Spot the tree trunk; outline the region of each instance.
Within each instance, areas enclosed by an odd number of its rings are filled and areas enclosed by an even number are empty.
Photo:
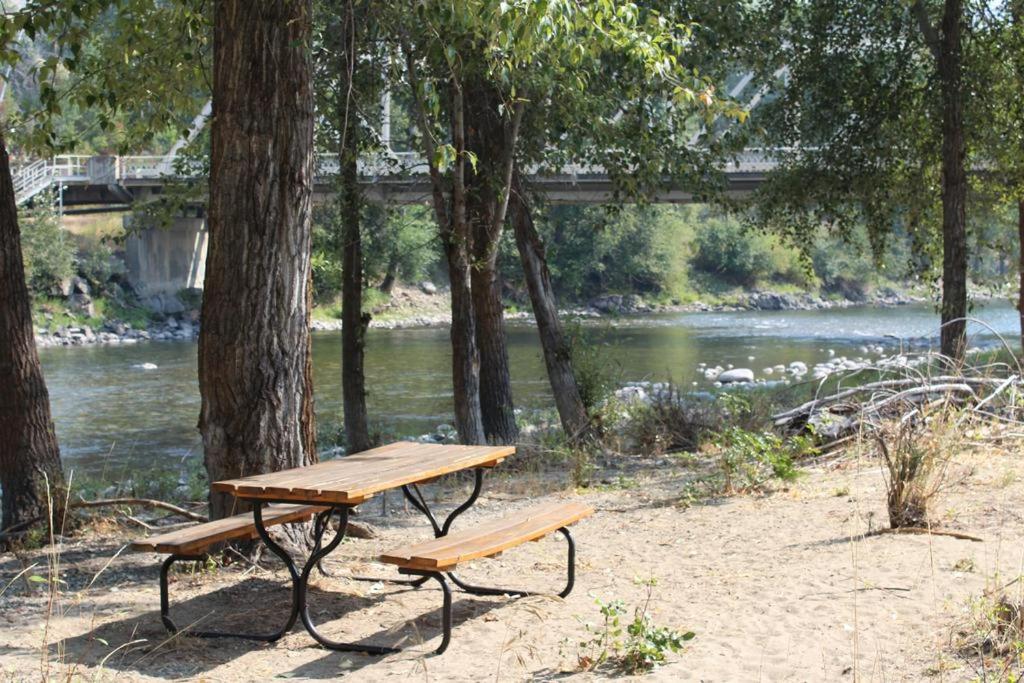
[[[64,484],[58,444],[51,415],[48,393],[35,344],[29,293],[26,285],[13,183],[4,138],[0,132],[0,290],[3,294],[0,302],[0,486],[2,490],[2,515],[0,529],[54,513],[53,521],[59,522],[60,510],[48,508],[47,488],[56,509],[62,506]]]
[[[450,332],[452,351],[455,424],[461,444],[484,444],[486,440],[482,419],[480,396],[480,367],[479,354],[476,344],[475,322],[471,289],[470,262],[464,246],[450,239],[445,239],[444,247],[448,264],[451,295],[451,325]]]
[[[1024,354],[1024,199],[1018,200],[1018,233],[1019,279],[1018,308],[1020,327],[1020,336],[1022,348],[1022,354]]]
[[[366,333],[371,317],[362,311],[363,281],[363,258],[361,238],[361,221],[362,199],[358,183],[359,125],[352,97],[356,68],[356,33],[358,21],[354,14],[354,3],[346,4],[339,33],[341,40],[341,64],[338,115],[342,120],[343,133],[339,157],[341,161],[341,216],[343,221],[342,290],[342,374],[343,406],[347,453],[353,453],[367,450],[373,446],[369,435],[364,370],[364,353]]]
[[[473,238],[472,292],[477,344],[480,356],[480,404],[485,435],[489,443],[512,444],[519,438],[515,419],[498,262],[498,250],[504,226],[504,209],[502,194],[508,191],[503,161],[513,153],[507,146],[515,144],[515,139],[508,140],[507,129],[501,110],[502,100],[487,82],[473,81],[470,87],[466,109],[467,149],[477,155],[477,166],[467,193],[468,212]]]
[[[378,287],[379,291],[390,296],[397,279],[400,262],[398,254],[393,254],[389,260],[385,276]]]
[[[457,158],[454,165],[451,196],[451,206],[447,220],[441,223],[442,240],[448,264],[451,295],[451,329],[455,425],[462,444],[486,444],[481,411],[480,382],[480,360],[476,337],[471,278],[472,236],[467,216],[466,171],[469,164],[465,157],[466,143],[465,138],[464,99],[460,84],[453,81],[451,88],[451,109],[452,135]]]
[[[572,366],[571,350],[563,332],[545,255],[545,247],[532,219],[532,210],[517,172],[513,182],[510,211],[516,241],[543,351],[547,372],[563,429],[572,443],[579,443],[593,437],[593,428],[580,394]]]
[[[313,171],[313,109],[309,52],[311,0],[222,0],[215,4],[214,29],[213,108],[209,205],[209,245],[199,347],[199,380],[202,403],[199,425],[203,438],[206,468],[210,481],[302,466],[316,461],[310,344],[311,270],[311,206]],[[243,508],[229,494],[210,494],[210,518],[218,519]]]
[[[968,259],[965,210],[967,189],[966,168],[966,149],[963,120],[964,105],[962,44],[963,0],[945,0],[938,65],[942,96],[942,153],[943,181],[942,201],[943,263],[943,291],[941,317],[941,352],[951,358],[962,359],[965,353],[967,302],[967,273]]]
[[[513,444],[519,437],[515,418],[511,384],[510,367],[503,313],[499,273],[496,261],[476,261],[472,273],[472,290],[477,342],[480,355],[480,395],[481,411],[485,435],[488,442],[498,444]]]

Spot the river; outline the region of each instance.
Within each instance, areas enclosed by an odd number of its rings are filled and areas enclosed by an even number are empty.
[[[199,407],[195,342],[157,342],[138,345],[40,349],[40,354],[50,392],[54,417],[66,468],[112,481],[150,471],[178,469],[184,459],[202,454],[196,424]],[[591,323],[584,328],[599,344],[622,381],[671,379],[687,386],[701,378],[696,369],[698,362],[753,368],[760,377],[764,367],[800,360],[810,365],[835,355],[860,356],[865,344],[881,344],[896,352],[901,342],[886,335],[896,334],[921,346],[934,342],[939,319],[932,306],[917,305],[894,308],[852,308],[821,311],[664,314]],[[447,329],[373,330],[369,331],[366,362],[368,405],[373,421],[387,433],[400,436],[423,434],[451,420],[450,354]],[[525,324],[509,325],[509,348],[516,404],[527,410],[552,406],[535,328]],[[313,341],[316,405],[319,421],[337,423],[341,416],[340,332],[318,332]],[[1018,315],[1008,303],[991,303],[972,314],[1015,343]],[[996,337],[982,326],[971,324],[972,344],[992,344]]]

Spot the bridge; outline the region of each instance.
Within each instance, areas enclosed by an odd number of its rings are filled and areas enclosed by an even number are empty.
[[[12,173],[17,204],[23,205],[46,190],[55,190],[65,213],[88,213],[130,210],[133,204],[150,200],[160,195],[168,184],[201,178],[201,170],[172,153],[160,156],[102,156],[64,155],[13,166]],[[426,162],[416,153],[391,152],[359,162],[360,181],[368,201],[401,204],[425,203],[431,196]],[[550,202],[568,204],[602,204],[612,199],[614,186],[602,168],[568,164],[554,172],[534,173],[533,184]],[[735,197],[745,196],[754,190],[777,165],[772,150],[748,149],[721,167],[727,182],[726,194]],[[334,193],[339,164],[337,154],[317,156],[314,190],[314,200],[321,200]],[[696,200],[695,193],[682,187],[667,187],[654,195],[654,201],[665,203],[687,203]]]
[[[64,155],[13,166],[12,173],[17,204],[24,205],[48,190],[54,190],[63,213],[70,214],[131,211],[133,205],[157,199],[171,184],[203,180],[203,170],[193,161],[178,157],[175,150],[163,156],[102,156]],[[163,229],[131,229],[124,244],[124,257],[130,279],[138,292],[150,301],[165,301],[167,296],[186,288],[203,287],[208,233],[204,213],[192,206]],[[359,161],[359,177],[368,201],[398,204],[427,203],[431,194],[427,164],[416,153],[391,153]],[[602,168],[568,165],[555,172],[532,173],[534,186],[552,203],[599,204],[613,200],[614,185]],[[728,196],[743,197],[756,189],[777,165],[778,150],[748,149],[722,166]],[[323,201],[335,193],[339,164],[337,155],[317,156],[313,201]],[[668,186],[656,194],[653,201],[665,203],[688,203],[700,198],[688,188]],[[134,217],[129,212],[124,220],[127,226]],[[151,304],[153,308],[161,310],[162,303]]]

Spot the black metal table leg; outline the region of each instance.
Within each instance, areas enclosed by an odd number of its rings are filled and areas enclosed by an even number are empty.
[[[406,485],[402,487],[403,494],[412,504],[416,509],[426,516],[431,525],[435,538],[447,535],[455,519],[473,505],[479,497],[482,489],[484,468],[475,468],[474,473],[474,487],[468,499],[460,505],[448,515],[443,524],[439,524],[436,518],[426,502],[424,497],[416,484]],[[356,576],[351,578],[356,581],[373,582],[381,582],[418,587],[424,584],[429,578],[420,574],[420,578],[412,579],[398,579]]]
[[[455,519],[473,505],[479,497],[482,489],[484,468],[475,468],[474,473],[474,487],[469,498],[449,514],[442,525],[438,523],[419,489],[415,484],[402,486],[404,496],[412,503],[414,507],[426,516],[434,531],[435,537],[447,535]]]
[[[196,630],[185,627],[185,632],[191,636],[205,638],[233,637],[266,642],[275,642],[288,632],[294,625],[299,613],[298,606],[296,585],[293,579],[291,608],[288,618],[282,628],[276,632],[265,634],[240,633],[216,631]],[[206,556],[171,555],[162,563],[160,571],[160,612],[161,620],[167,630],[172,634],[178,634],[181,630],[174,624],[169,615],[169,599],[168,574],[171,567],[176,561],[199,561],[204,560]]]
[[[344,538],[348,522],[349,506],[337,505],[319,514],[324,516],[316,526],[316,538],[313,551],[300,573],[296,568],[295,563],[285,550],[272,540],[267,532],[262,517],[262,502],[255,502],[254,513],[255,526],[260,537],[271,551],[283,560],[292,576],[295,593],[295,609],[305,628],[314,639],[325,648],[338,651],[359,652],[375,655],[383,655],[399,652],[401,648],[335,641],[320,633],[309,614],[308,601],[308,583],[314,567],[318,566],[323,559],[340,545]],[[434,573],[418,573],[417,585],[432,578],[438,581],[444,594],[443,622],[444,632],[441,645],[436,652],[441,653],[447,648],[451,633],[451,592],[442,575]],[[323,532],[329,525],[330,515],[339,514],[338,532],[326,545],[322,543]]]
[[[399,569],[400,573],[414,575],[418,575],[424,580],[433,579],[437,581],[441,588],[443,595],[442,618],[442,642],[434,653],[439,655],[446,651],[450,643],[452,628],[452,594],[443,574],[436,572],[431,572],[403,569]]]

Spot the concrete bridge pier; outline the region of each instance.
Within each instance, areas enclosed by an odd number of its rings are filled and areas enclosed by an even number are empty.
[[[183,289],[203,287],[208,239],[206,218],[200,213],[196,216],[184,216],[176,218],[167,226],[139,227],[132,224],[133,216],[127,214],[123,219],[127,237],[125,244],[125,260],[130,282],[142,299],[165,294],[174,294]]]

